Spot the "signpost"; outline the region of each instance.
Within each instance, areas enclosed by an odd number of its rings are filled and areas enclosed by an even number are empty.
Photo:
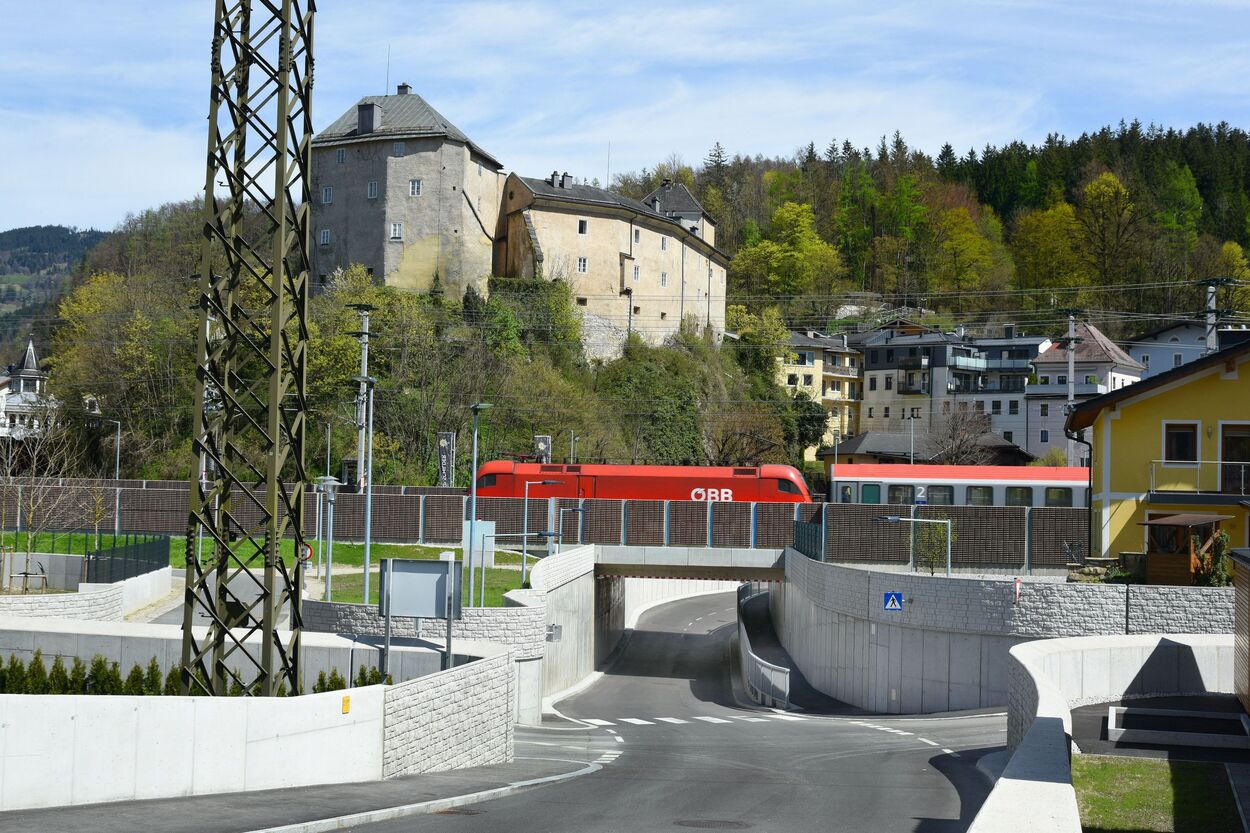
[[[904,605],[903,592],[892,591],[883,593],[883,610],[886,612],[902,612]]]
[[[452,667],[451,640],[452,620],[461,618],[461,598],[462,576],[461,565],[453,559],[435,561],[403,559],[382,559],[380,579],[379,614],[384,617],[384,646],[380,671],[384,676],[389,672],[391,616],[421,619],[447,619],[446,669]]]

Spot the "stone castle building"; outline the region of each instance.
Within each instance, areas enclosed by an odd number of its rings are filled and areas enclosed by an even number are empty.
[[[689,319],[719,336],[724,333],[727,257],[715,247],[715,223],[684,185],[666,182],[640,202],[574,181],[567,173],[536,179],[503,173],[502,165],[403,83],[393,95],[366,97],[313,139],[313,284],[323,286],[335,270],[358,262],[384,283],[416,291],[428,290],[437,275],[449,296],[458,297],[471,285],[485,294],[490,275],[566,280],[582,315],[584,344],[589,358],[606,358],[619,354],[626,333],[631,330],[659,344]]]

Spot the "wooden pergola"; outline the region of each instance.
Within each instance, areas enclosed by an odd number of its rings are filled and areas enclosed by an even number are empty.
[[[1200,572],[1219,532],[1221,522],[1231,520],[1233,516],[1198,513],[1180,513],[1139,522],[1149,530],[1147,537],[1146,579],[1148,584],[1189,586],[1193,584],[1195,575]]]

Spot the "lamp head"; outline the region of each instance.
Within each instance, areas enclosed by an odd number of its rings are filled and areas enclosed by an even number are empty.
[[[475,414],[477,414],[484,410],[492,408],[494,404],[490,403],[480,402],[471,406],[471,411]]]

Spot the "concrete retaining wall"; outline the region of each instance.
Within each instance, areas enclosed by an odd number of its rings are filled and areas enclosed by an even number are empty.
[[[995,579],[904,574],[813,561],[791,549],[786,552],[786,584],[770,597],[773,618],[782,642],[808,680],[823,692],[857,706],[886,713],[914,713],[997,706],[1007,702],[1008,650],[1025,639],[1126,633],[1162,626],[1206,632],[1229,632],[1232,620],[1232,592],[1225,588],[1171,588],[1092,584],[1024,579],[1018,604],[1012,578]],[[902,611],[884,611],[883,598],[888,591],[903,594]]]
[[[167,595],[171,590],[172,572],[169,567],[112,584],[79,584],[77,592],[41,593],[35,592],[24,594],[0,596],[0,617],[12,616],[27,617],[53,617],[79,620],[118,621],[133,611],[141,609]]]
[[[970,828],[972,833],[1080,833],[1081,827],[1070,767],[1071,708],[1080,705],[1118,700],[1124,697],[1232,691],[1233,641],[1232,635],[1157,635],[1071,638],[1034,641],[1015,646],[1010,652],[1009,748],[1013,753],[1004,771]]]
[[[290,698],[133,697],[0,695],[0,721],[5,727],[0,753],[0,810],[268,789],[318,784],[375,780],[382,777],[383,686]],[[344,696],[350,696],[350,708],[343,707]]]
[[[400,685],[385,687],[384,710],[385,717],[382,770],[383,778],[507,762],[513,757],[513,701],[516,689],[513,665],[507,652]]]

